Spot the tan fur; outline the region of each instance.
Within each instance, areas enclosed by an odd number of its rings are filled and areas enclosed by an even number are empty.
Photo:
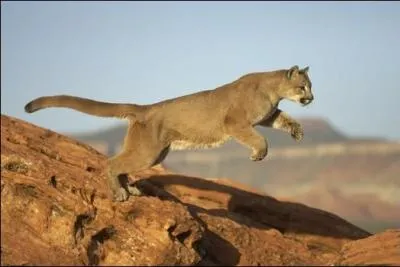
[[[219,146],[231,138],[249,148],[252,152],[250,159],[254,161],[262,160],[268,154],[268,144],[266,139],[255,130],[254,126],[259,125],[279,129],[290,134],[295,140],[300,141],[303,137],[303,131],[299,123],[277,107],[281,100],[286,99],[306,105],[314,99],[311,90],[312,85],[307,73],[308,67],[301,70],[296,65],[291,68],[265,72],[251,73],[243,76],[236,80],[212,90],[208,90],[148,105],[122,104],[100,102],[88,99],[70,96],[50,96],[38,98],[25,105],[25,110],[30,113],[47,107],[61,107],[70,108],[96,116],[125,118],[129,120],[129,125],[121,152],[108,160],[108,181],[115,200],[120,201],[126,200],[130,193],[136,195],[140,193],[136,188],[126,187],[118,178],[121,174],[134,173],[150,167],[163,161],[167,155],[169,150],[210,148]]]

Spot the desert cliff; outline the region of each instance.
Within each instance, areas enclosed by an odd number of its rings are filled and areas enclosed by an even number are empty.
[[[1,121],[1,265],[204,265],[208,266],[223,265],[400,265],[400,229],[391,229],[374,235],[330,212],[284,199],[276,199],[236,182],[226,179],[208,179],[181,175],[158,166],[139,174],[141,179],[134,181],[145,192],[143,196],[129,198],[128,202],[118,203],[110,202],[103,172],[106,161],[106,156],[87,145],[65,136],[2,114]]]

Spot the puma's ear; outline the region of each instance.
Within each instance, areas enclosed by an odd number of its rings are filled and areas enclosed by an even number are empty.
[[[306,73],[309,71],[309,66],[306,66],[305,68],[300,71]]]
[[[297,75],[299,71],[299,67],[296,65],[292,67],[287,71],[287,78],[290,79]]]

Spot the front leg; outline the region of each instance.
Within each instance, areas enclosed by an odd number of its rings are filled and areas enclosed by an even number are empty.
[[[273,115],[267,119],[263,121],[261,121],[258,125],[266,127],[270,127],[272,128],[281,130],[290,134],[292,134],[291,135],[293,139],[299,142],[303,139],[304,133],[302,128],[300,124],[286,113],[279,109],[277,109]]]
[[[261,135],[251,126],[243,127],[238,127],[237,125],[233,125],[227,128],[227,133],[232,137],[245,146],[251,149],[252,151],[250,158],[253,161],[260,161],[265,158],[268,152],[268,144],[265,138]]]

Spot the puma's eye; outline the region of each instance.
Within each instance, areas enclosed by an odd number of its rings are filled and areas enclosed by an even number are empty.
[[[299,88],[303,91],[306,91],[306,86],[302,86]]]

